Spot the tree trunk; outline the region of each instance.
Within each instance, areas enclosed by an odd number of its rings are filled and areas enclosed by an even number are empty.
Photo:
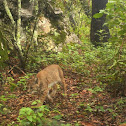
[[[18,0],[18,13],[17,26],[17,33],[16,38],[17,44],[20,50],[21,50],[20,38],[21,36],[20,34],[21,30],[20,32],[21,26],[21,15],[20,17],[21,13],[21,0]]]
[[[108,2],[108,0],[92,0],[92,15],[91,28],[90,39],[92,43],[96,46],[103,44],[100,42],[107,42],[109,37],[110,37],[109,31],[108,27],[104,25],[106,17],[106,15],[104,15],[100,18],[95,19],[94,17],[93,19],[93,15],[97,13],[99,13],[100,10],[105,9],[106,5]]]
[[[21,20],[20,12],[21,8],[21,0],[18,0],[18,17],[17,22],[17,26],[16,28],[16,24],[9,8],[6,0],[3,1],[3,2],[5,9],[5,10],[7,14],[10,19],[14,29],[13,29],[12,33],[13,31],[13,38],[12,43],[14,47],[14,48],[17,52],[18,57],[20,62],[20,66],[24,71],[25,67],[25,63],[24,59],[20,45],[20,34]]]
[[[15,22],[9,8],[6,0],[3,0],[3,2],[6,12],[10,19],[12,24],[15,25]]]

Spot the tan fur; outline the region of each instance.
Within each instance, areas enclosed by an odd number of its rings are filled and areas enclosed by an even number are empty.
[[[48,97],[48,99],[52,102],[53,102],[53,98],[51,97],[54,97],[56,93],[57,87],[56,83],[57,85],[58,83],[63,85],[64,90],[64,94],[66,94],[66,84],[65,84],[63,72],[59,65],[52,64],[54,65],[51,65],[40,71],[37,75],[38,82],[35,87],[37,87],[37,88],[39,99],[41,102],[42,103],[38,105],[38,106],[42,105],[46,97]]]

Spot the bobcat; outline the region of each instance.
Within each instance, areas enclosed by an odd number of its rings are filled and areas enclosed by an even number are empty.
[[[52,64],[54,65],[51,65],[45,68],[39,72],[38,73],[36,76],[37,78],[37,82],[38,80],[37,84],[34,84],[33,87],[36,91],[37,89],[37,92],[39,99],[41,102],[42,103],[37,105],[37,106],[41,106],[43,103],[46,97],[48,97],[48,99],[52,102],[53,102],[53,98],[51,97],[54,97],[56,93],[57,87],[56,83],[57,85],[58,83],[63,85],[64,91],[65,96],[66,94],[66,86],[64,78],[63,72],[59,65]]]

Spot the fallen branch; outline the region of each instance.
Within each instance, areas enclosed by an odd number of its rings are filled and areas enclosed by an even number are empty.
[[[20,68],[16,65],[14,65],[11,63],[6,61],[5,63],[12,66],[12,68],[7,72],[9,73],[15,68],[19,70],[19,72],[20,70],[22,74],[23,73],[26,77],[26,73]]]

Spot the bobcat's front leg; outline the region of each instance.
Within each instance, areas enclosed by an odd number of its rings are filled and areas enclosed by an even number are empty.
[[[38,96],[40,101],[41,102],[37,104],[37,108],[38,107],[42,106],[46,98],[48,91],[48,89],[46,89],[44,90],[40,92],[39,92]]]

